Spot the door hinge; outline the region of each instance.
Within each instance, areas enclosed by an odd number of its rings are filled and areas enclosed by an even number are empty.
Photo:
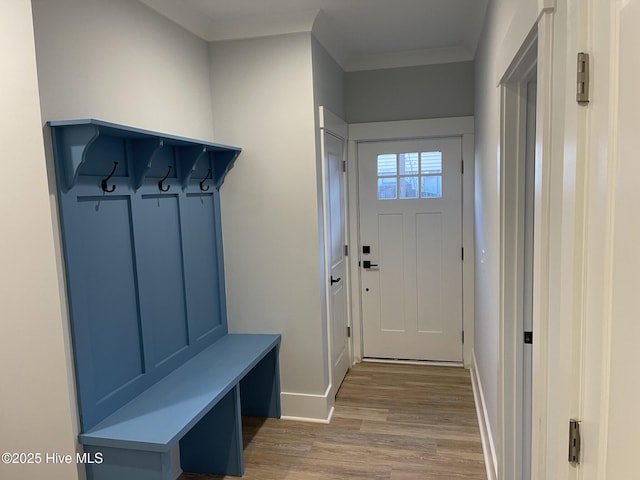
[[[587,53],[581,52],[577,54],[577,90],[576,99],[578,104],[584,105],[589,103],[589,89],[590,85],[589,74],[589,54]]]
[[[344,255],[347,256],[349,255],[349,249],[348,245],[345,245],[344,248]]]
[[[464,160],[462,160],[461,163],[461,174],[465,175],[464,174]]]
[[[346,162],[344,159],[342,162],[342,171],[345,172],[346,172]]]
[[[465,342],[465,333],[463,329],[462,334],[462,344],[466,343]]]
[[[524,343],[527,344],[532,344],[533,342],[533,332],[531,331],[524,331]]]
[[[345,327],[347,328],[347,337],[350,338],[351,336],[351,327],[349,326]]]
[[[463,262],[464,260],[464,247],[462,247],[461,250],[461,258]]]
[[[581,439],[580,432],[580,422],[572,418],[569,423],[569,446],[568,461],[572,464],[579,464],[580,462]]]

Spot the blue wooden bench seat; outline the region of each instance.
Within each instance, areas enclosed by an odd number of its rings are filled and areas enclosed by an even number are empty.
[[[88,479],[105,480],[171,480],[170,450],[180,441],[181,468],[187,472],[243,475],[241,415],[280,418],[278,354],[280,335],[258,334],[227,334],[86,432],[81,433],[79,438],[90,458],[95,458],[97,453],[101,453],[102,463],[87,464]]]

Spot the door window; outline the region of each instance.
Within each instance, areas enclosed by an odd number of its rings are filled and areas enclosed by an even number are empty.
[[[442,198],[442,151],[429,151],[427,152],[409,152],[394,154],[385,153],[377,155],[377,196],[378,200]]]

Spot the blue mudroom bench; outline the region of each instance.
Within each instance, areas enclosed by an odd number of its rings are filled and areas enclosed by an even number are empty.
[[[181,469],[189,472],[243,475],[241,415],[280,418],[279,334],[229,334],[227,327],[219,193],[224,178],[240,153],[240,148],[193,140],[94,120],[48,122],[54,160],[74,358],[81,432],[78,438],[91,462],[86,464],[87,478],[99,480],[170,480],[177,468],[172,463],[172,449],[179,443]]]

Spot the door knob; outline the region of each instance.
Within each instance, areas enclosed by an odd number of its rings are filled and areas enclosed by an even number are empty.
[[[377,264],[375,264],[368,260],[365,260],[361,263],[363,263],[363,268],[367,269],[374,268],[380,266]]]
[[[335,279],[334,278],[332,275],[330,281],[331,285],[333,285],[335,283],[339,282],[341,279],[341,277],[339,277]]]

